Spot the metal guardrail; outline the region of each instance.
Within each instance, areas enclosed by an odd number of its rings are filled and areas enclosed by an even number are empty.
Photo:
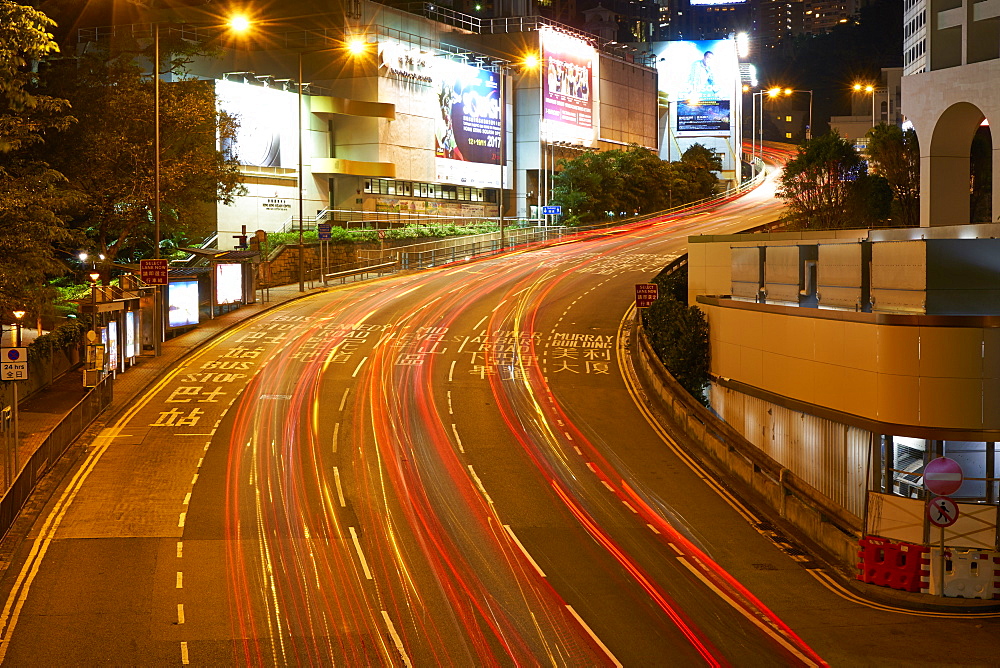
[[[53,429],[28,459],[0,500],[0,535],[5,535],[16,519],[19,513],[39,482],[71,445],[113,400],[113,376],[107,376],[85,395]]]

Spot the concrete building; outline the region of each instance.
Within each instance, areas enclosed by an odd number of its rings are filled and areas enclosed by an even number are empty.
[[[864,89],[852,93],[852,115],[831,117],[830,126],[845,138],[855,141],[858,148],[863,149],[866,141],[865,136],[870,129],[876,125],[884,123],[901,127],[905,119],[902,108],[902,93],[901,82],[904,68],[882,68],[879,82],[864,83],[872,86],[871,92]]]
[[[908,589],[935,595],[992,598],[1000,589],[994,570],[976,568],[998,558],[998,503],[1000,492],[1000,223],[969,225],[971,140],[987,118],[1000,118],[1000,54],[996,8],[968,0],[943,8],[927,2],[926,70],[901,77],[902,104],[918,135],[921,155],[921,228],[821,231],[691,238],[689,257],[689,298],[708,315],[711,341],[711,408],[747,439],[855,519],[865,572],[878,572],[890,579],[909,567]],[[956,461],[963,472],[944,502],[925,486],[925,466],[940,456]],[[1000,137],[993,137],[993,221],[1000,210]],[[898,562],[869,564],[871,540],[886,554],[896,550],[913,556]]]
[[[306,27],[289,18],[280,31],[267,30],[224,48],[221,57],[196,61],[187,75],[214,81],[220,106],[240,119],[241,129],[234,145],[249,193],[217,211],[220,249],[231,247],[243,231],[297,229],[300,216],[308,230],[318,221],[347,222],[380,218],[401,222],[465,222],[499,217],[501,203],[505,217],[542,221],[541,208],[549,202],[557,161],[586,151],[613,149],[635,144],[657,150],[657,73],[645,55],[539,17],[485,19],[430,5],[420,5],[421,15],[363,0],[345,14],[311,16]],[[114,31],[149,40],[149,26],[118,26]],[[83,32],[81,48],[112,33]],[[202,34],[193,30],[187,38],[200,41]],[[196,13],[190,23],[205,22]]]

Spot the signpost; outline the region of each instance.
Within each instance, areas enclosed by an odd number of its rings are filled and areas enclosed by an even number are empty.
[[[28,380],[28,356],[26,347],[20,347],[20,332],[16,342],[18,347],[9,347],[0,348],[0,380],[7,381]],[[12,404],[14,442],[13,447],[13,468],[10,467],[11,456],[5,452],[5,484],[9,487],[18,471],[19,427],[18,413],[19,393],[18,383],[14,381]]]
[[[924,470],[923,479],[924,487],[935,496],[928,501],[926,508],[926,515],[930,523],[939,528],[940,574],[939,584],[942,595],[944,590],[945,542],[944,529],[957,521],[960,512],[956,502],[947,496],[958,491],[963,484],[964,476],[960,464],[955,460],[945,457],[939,457],[927,463]]]
[[[169,281],[169,268],[167,259],[142,259],[140,262],[140,277],[145,284],[149,285],[167,285]]]
[[[320,270],[323,285],[327,286],[327,277],[329,261],[329,241],[332,237],[331,229],[332,225],[329,223],[317,223],[317,235],[320,242]]]
[[[653,283],[635,284],[635,300],[637,308],[646,308],[652,305],[658,297],[658,285]]]
[[[319,223],[317,226],[318,240],[329,240],[332,238],[331,231],[331,227],[332,227],[330,223]]]
[[[562,215],[562,205],[548,205],[542,207],[542,215]]]

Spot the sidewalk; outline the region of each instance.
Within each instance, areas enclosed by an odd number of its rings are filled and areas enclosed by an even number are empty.
[[[125,408],[133,404],[136,397],[176,365],[181,358],[228,329],[250,317],[301,297],[322,292],[327,288],[313,288],[300,293],[296,284],[270,288],[268,302],[251,304],[204,322],[194,329],[163,343],[160,357],[140,358],[137,364],[114,378],[114,400],[98,420],[106,421],[112,419]],[[76,369],[60,376],[48,387],[19,403],[19,432],[18,465],[22,467],[56,425],[86,394],[80,369]],[[3,462],[0,460],[0,487],[3,480]]]

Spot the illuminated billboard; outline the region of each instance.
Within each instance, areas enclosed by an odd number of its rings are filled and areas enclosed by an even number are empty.
[[[657,63],[660,94],[673,105],[671,113],[676,136],[726,136],[732,132],[732,105],[740,82],[734,40],[710,40],[706,41],[678,41],[653,43]]]
[[[594,135],[594,105],[598,58],[596,50],[584,40],[550,29],[539,29],[542,53],[542,74],[543,123],[551,133],[585,139],[592,139]]]
[[[271,167],[292,167],[297,165],[297,114],[298,106],[296,93],[239,82],[218,79],[215,84],[218,108],[237,118],[239,125],[235,138],[222,147],[224,151],[235,153],[240,164]]]
[[[168,286],[167,296],[168,308],[168,323],[170,327],[179,327],[197,324],[199,320],[199,293],[197,281],[171,281]]]
[[[436,172],[438,181],[482,187],[498,187],[500,183],[499,164],[500,160],[501,118],[499,91],[499,74],[442,58],[434,58],[432,73],[436,110],[434,115]]]
[[[243,298],[242,265],[235,263],[216,263],[215,278],[216,304],[225,304],[241,302]]]

